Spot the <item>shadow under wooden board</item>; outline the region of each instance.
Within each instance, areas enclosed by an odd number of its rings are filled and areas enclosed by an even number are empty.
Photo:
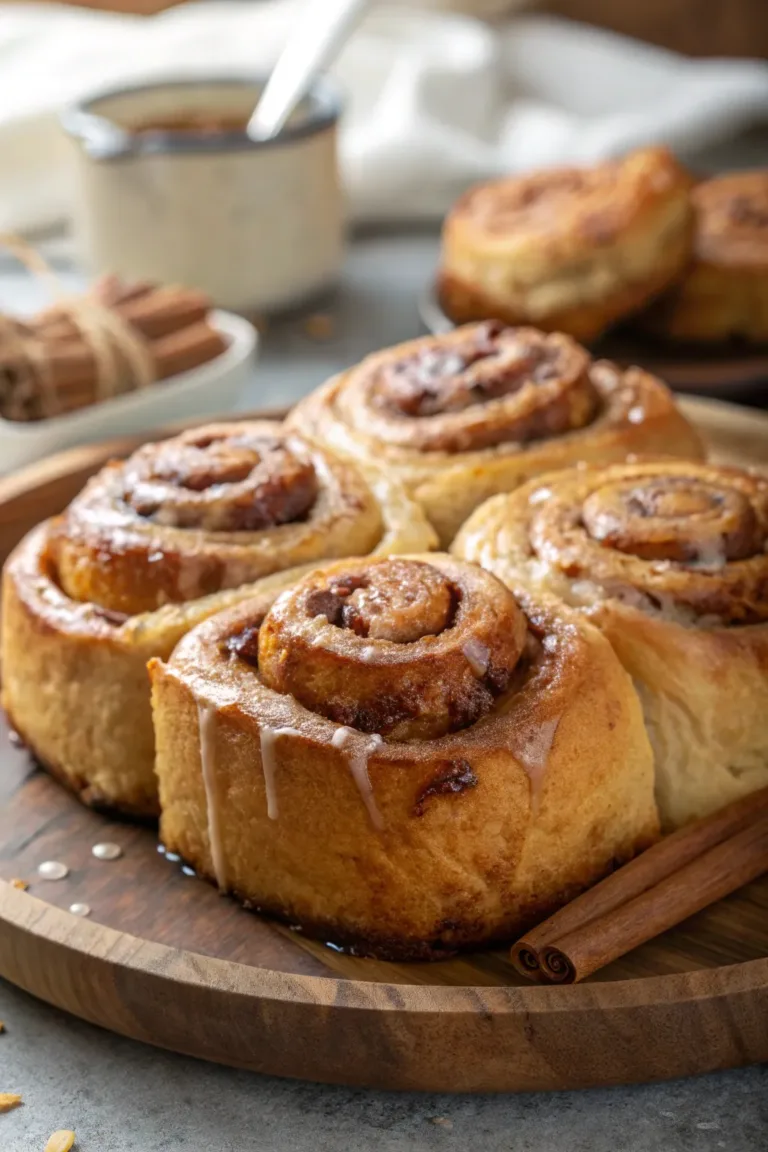
[[[768,877],[749,886],[610,966],[580,986],[546,988],[521,984],[502,949],[430,964],[395,964],[351,957],[241,909],[159,852],[153,828],[119,822],[85,809],[30,762],[2,731],[0,735],[0,976],[69,1012],[127,1036],[187,1054],[273,1074],[385,1088],[461,1091],[557,1089],[674,1077],[768,1059]],[[134,440],[75,450],[0,481],[0,560],[32,523],[59,510],[106,457],[131,450]],[[768,416],[709,401],[690,401],[683,404],[720,460],[768,464]],[[42,860],[62,860],[71,871],[55,883],[36,878]],[[94,859],[90,847],[103,840],[119,843],[123,855],[113,862]],[[67,911],[74,902],[91,906],[87,920]],[[15,877],[31,882],[26,893],[6,882]]]

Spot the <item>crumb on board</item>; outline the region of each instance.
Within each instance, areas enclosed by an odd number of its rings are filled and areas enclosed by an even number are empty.
[[[75,1142],[75,1133],[71,1130],[56,1130],[49,1138],[46,1144],[44,1152],[70,1152]]]
[[[8,1093],[0,1093],[0,1113],[8,1112],[19,1106],[23,1103],[22,1096],[18,1094]]]
[[[303,324],[304,333],[311,339],[320,341],[329,340],[335,335],[335,321],[332,315],[325,313],[316,313],[307,317]]]
[[[448,1118],[440,1116],[431,1118],[431,1123],[436,1126],[449,1130],[453,1129],[453,1121]]]
[[[19,878],[14,878],[10,880],[11,886],[22,891],[26,891],[29,887],[29,882],[23,879]]]

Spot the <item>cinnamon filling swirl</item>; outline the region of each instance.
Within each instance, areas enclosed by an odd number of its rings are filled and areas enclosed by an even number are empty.
[[[621,185],[621,165],[606,164],[594,168],[553,170],[533,173],[523,178],[482,186],[470,192],[462,203],[464,214],[480,225],[486,233],[504,238],[519,230],[542,231],[546,236],[554,221],[564,214],[573,218],[579,232],[599,243],[612,239],[624,223],[625,205],[616,206],[617,186]]]
[[[124,471],[123,500],[141,516],[167,526],[204,529],[208,531],[255,531],[306,518],[318,495],[318,479],[310,457],[297,439],[288,440],[231,429],[187,433],[163,444],[146,446],[129,459]]]
[[[756,513],[745,494],[737,490],[718,487],[695,478],[679,476],[651,478],[641,483],[630,481],[608,485],[591,494],[583,504],[582,520],[590,536],[604,545],[646,560],[666,560],[682,563],[706,564],[708,560],[716,565],[756,555],[762,548],[764,541]]]
[[[369,411],[372,433],[388,443],[424,451],[460,452],[491,447],[508,442],[527,442],[575,430],[592,422],[600,407],[600,395],[590,377],[590,357],[586,351],[568,337],[524,328],[509,328],[495,321],[469,326],[434,341],[425,341],[403,358],[380,357],[368,362],[350,387]]]
[[[225,649],[255,666],[265,687],[292,697],[310,711],[363,733],[377,733],[398,741],[434,738],[471,726],[492,710],[495,701],[510,685],[527,640],[527,622],[511,593],[490,574],[444,559],[439,567],[408,558],[349,565],[341,571],[313,573],[279,598],[262,621],[251,621],[248,627],[226,641]]]
[[[106,611],[135,615],[246,585],[266,576],[295,566],[340,555],[365,555],[382,541],[385,527],[381,502],[359,469],[276,422],[254,421],[238,424],[216,424],[183,433],[173,439],[143,446],[124,462],[113,461],[94,477],[52,526],[49,547],[50,569],[61,590],[72,600],[88,603]]]
[[[747,624],[768,620],[768,480],[758,475],[733,469],[682,463],[619,465],[601,472],[596,469],[575,473],[547,489],[546,500],[534,506],[529,531],[533,552],[558,568],[574,582],[585,580],[620,598],[634,591],[653,608],[687,608],[697,616],[712,616],[722,623]]]

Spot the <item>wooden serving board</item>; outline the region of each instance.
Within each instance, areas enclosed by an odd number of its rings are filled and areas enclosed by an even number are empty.
[[[32,764],[24,751],[11,745],[4,730],[0,740],[0,975],[58,1007],[124,1035],[195,1056],[273,1074],[385,1088],[461,1091],[559,1089],[672,1077],[768,1059],[768,878],[756,882],[608,967],[583,985],[547,988],[521,984],[502,949],[431,964],[394,964],[350,957],[245,911],[157,851],[155,830],[106,818],[87,810]],[[108,456],[131,450],[133,440],[72,451],[0,481],[0,560],[32,524],[60,509]],[[768,416],[709,401],[686,401],[683,406],[705,434],[717,458],[768,464]],[[42,860],[61,860],[71,871],[55,883],[36,877]],[[124,854],[112,863],[93,858],[90,847],[104,840],[118,843]],[[75,902],[91,906],[89,919],[66,911]],[[30,881],[26,893],[5,882],[14,878]]]

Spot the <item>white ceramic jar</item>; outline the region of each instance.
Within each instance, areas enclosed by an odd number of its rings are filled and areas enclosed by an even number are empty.
[[[237,127],[222,131],[171,131],[167,125],[202,118],[244,125],[259,96],[260,83],[234,80],[183,80],[107,93],[89,99],[62,114],[62,123],[75,145],[78,179],[76,233],[81,257],[92,272],[196,287],[206,291],[217,305],[236,311],[267,312],[300,305],[336,280],[343,256],[344,209],[337,159],[338,97],[328,81],[318,82],[282,132],[273,141],[253,142]],[[166,125],[158,130],[145,130],[151,124]]]

